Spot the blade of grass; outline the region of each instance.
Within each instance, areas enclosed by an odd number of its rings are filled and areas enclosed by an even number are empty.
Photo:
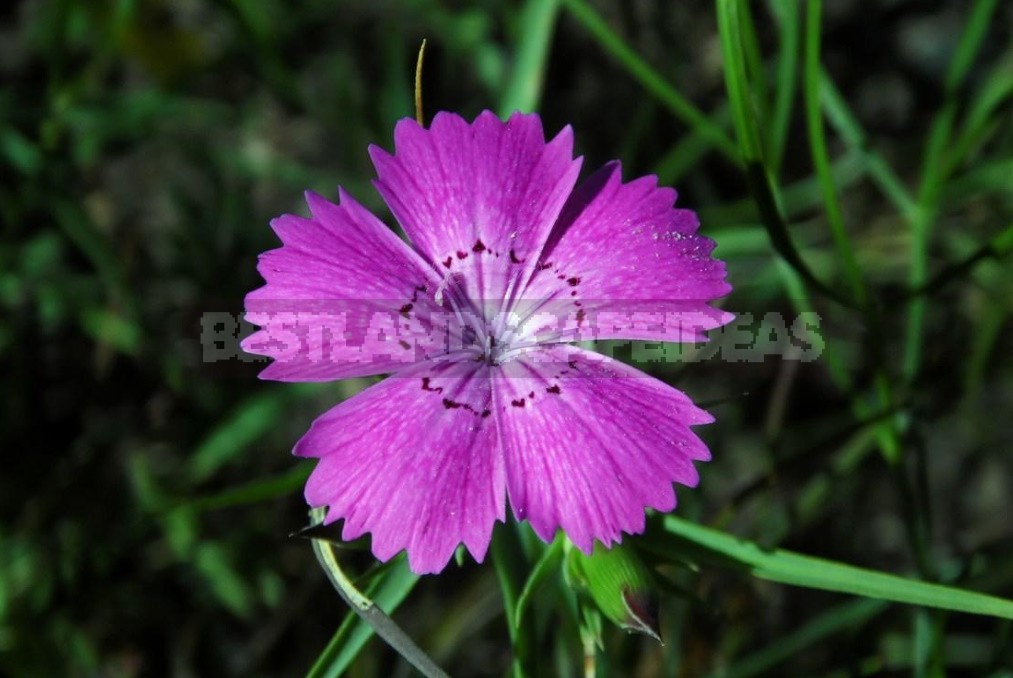
[[[545,550],[530,574],[517,600],[514,618],[514,624],[519,625],[523,622],[524,617],[533,597],[551,574],[559,569],[564,553],[564,537],[557,537],[549,548]]]
[[[196,512],[209,511],[261,502],[290,494],[302,487],[309,476],[310,468],[305,465],[297,465],[288,471],[279,475],[260,479],[210,495],[188,500],[176,508]]]
[[[246,450],[248,446],[274,427],[283,415],[288,394],[272,389],[267,392],[256,395],[242,402],[228,418],[212,430],[205,440],[200,444],[190,458],[188,474],[192,482],[199,483],[208,479],[219,469],[230,462]]]
[[[695,558],[706,564],[746,572],[755,577],[784,584],[843,593],[875,599],[1008,619],[1013,619],[1013,601],[981,593],[916,580],[778,549],[766,550],[749,541],[669,515],[664,518],[663,524],[668,538],[665,545],[674,556]]]
[[[695,130],[684,137],[662,156],[655,166],[654,172],[658,177],[659,185],[672,185],[699,163],[701,159],[711,149],[711,141]],[[714,120],[724,129],[728,125],[730,118],[727,105],[721,105],[710,117]]]
[[[916,204],[910,193],[890,166],[881,155],[870,147],[866,134],[848,107],[846,102],[825,70],[821,68],[820,77],[821,99],[827,119],[844,141],[854,149],[861,153],[870,175],[883,193],[909,222],[913,220],[917,209]]]
[[[313,538],[311,542],[315,555],[335,589],[341,597],[364,622],[408,662],[428,678],[447,678],[447,674],[439,667],[414,642],[389,616],[370,599],[358,590],[340,567],[331,544],[325,540]],[[322,509],[313,509],[313,523],[321,522],[324,514]]]
[[[978,51],[992,15],[997,5],[997,0],[979,0],[973,7],[948,70],[945,82],[947,101],[943,108],[936,116],[931,128],[922,165],[921,178],[918,194],[918,206],[912,226],[912,238],[909,277],[909,287],[916,290],[925,285],[928,271],[928,253],[931,230],[936,218],[939,196],[945,177],[944,156],[949,143],[958,105],[957,94]],[[902,363],[903,373],[908,382],[913,380],[920,369],[924,323],[927,305],[925,297],[916,297],[909,306]]]
[[[781,204],[787,218],[811,211],[821,204],[822,198],[819,177],[810,176],[783,187],[780,191]],[[755,201],[750,198],[744,199],[702,208],[698,211],[702,221],[724,224],[733,224],[759,220]],[[831,175],[835,184],[842,189],[852,186],[865,176],[866,165],[858,152],[852,150],[833,161],[831,168]]]
[[[511,522],[503,525],[498,525],[494,533],[490,548],[490,553],[499,582],[503,598],[503,606],[514,655],[512,671],[515,678],[523,678],[528,659],[529,649],[533,645],[528,638],[533,629],[517,624],[518,604],[528,577],[528,566],[516,523]]]
[[[756,125],[756,116],[750,104],[749,86],[746,77],[739,29],[738,12],[739,3],[735,0],[716,0],[719,32],[725,65],[724,73],[741,154],[745,162],[747,179],[752,194],[775,251],[793,268],[806,283],[826,296],[847,307],[855,308],[855,303],[820,281],[801,257],[792,240],[768,170],[764,163],[759,132]]]
[[[770,150],[769,125],[771,103],[766,73],[758,36],[752,14],[752,3],[744,2],[739,5],[739,25],[743,56],[751,94],[751,100],[757,112],[759,136],[764,158],[769,157]]]
[[[515,60],[500,105],[499,112],[501,117],[507,117],[515,111],[531,112],[537,109],[543,85],[549,48],[559,9],[559,0],[528,0],[520,14],[519,24],[517,28],[518,44],[515,54]]]
[[[806,622],[793,632],[770,643],[761,650],[737,661],[728,667],[709,674],[709,678],[748,678],[765,673],[804,650],[836,634],[858,628],[887,609],[888,603],[884,601],[864,599],[850,602],[837,606]]]
[[[997,120],[993,115],[1013,94],[1013,52],[1009,52],[1004,59],[997,64],[985,79],[984,83],[972,99],[967,112],[964,116],[962,126],[954,141],[947,152],[945,175],[950,176],[965,160],[974,148],[979,145],[988,134],[989,130],[995,128]]]
[[[1013,250],[1013,224],[1011,224],[965,259],[942,270],[921,288],[911,291],[911,296],[929,296],[954,280],[961,278],[981,262],[987,259],[1001,260]]]
[[[733,0],[717,0],[719,32],[724,63],[725,78],[732,111],[733,122],[742,156],[746,163],[763,163],[763,151],[757,123],[757,112],[753,106],[746,71],[739,16],[740,3]]]
[[[346,618],[307,674],[307,678],[336,678],[344,673],[361,651],[373,633],[372,628],[354,613],[350,613]],[[391,614],[407,597],[420,579],[408,570],[403,561],[398,561],[393,566],[377,575],[366,589],[365,594],[374,604]]]
[[[804,73],[804,96],[808,134],[814,166],[822,188],[823,200],[836,249],[851,287],[853,297],[862,308],[868,306],[868,293],[857,262],[852,244],[845,227],[840,203],[833,182],[820,105],[820,52],[821,0],[810,0],[807,6]]]
[[[722,129],[671,86],[659,73],[648,64],[616,34],[610,29],[603,19],[582,0],[563,0],[570,15],[582,24],[607,53],[612,55],[649,93],[655,97],[675,115],[712,144],[720,152],[736,164],[740,163],[739,153],[735,144]]]
[[[947,71],[945,85],[947,92],[953,94],[961,87],[980,48],[991,21],[992,16],[998,4],[998,0],[978,0],[975,4]]]
[[[784,155],[797,83],[797,70],[801,39],[800,4],[795,0],[775,0],[770,5],[778,22],[780,31],[780,45],[776,75],[777,88],[772,115],[768,161],[773,173],[779,174]]]

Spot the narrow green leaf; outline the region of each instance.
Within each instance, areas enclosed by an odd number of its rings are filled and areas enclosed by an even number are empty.
[[[374,634],[373,629],[359,616],[353,613],[349,613],[307,675],[307,678],[337,678],[348,668],[368,641]],[[373,578],[365,591],[365,595],[389,614],[398,608],[419,581],[418,577],[409,571],[403,560],[399,560],[390,567]]]
[[[951,282],[961,278],[981,262],[987,259],[1000,260],[1008,255],[1013,249],[1013,223],[987,242],[965,259],[942,270],[922,287],[911,291],[909,297],[929,296]]]
[[[738,137],[740,151],[747,164],[763,163],[763,150],[757,123],[758,111],[754,108],[747,78],[739,15],[740,3],[736,0],[717,0],[717,10],[719,33],[724,61],[724,73],[731,106],[733,123]]]
[[[711,143],[722,153],[734,162],[739,163],[739,152],[734,143],[721,128],[677,91],[654,69],[643,60],[639,55],[608,27],[604,20],[582,0],[563,0],[569,13],[583,25],[608,53],[615,57],[634,78],[674,114]]]
[[[909,191],[894,171],[881,155],[869,146],[867,135],[849,108],[845,100],[829,76],[825,69],[821,69],[819,78],[821,99],[827,119],[844,141],[863,156],[869,174],[885,195],[908,221],[913,220],[917,209],[916,204]]]
[[[799,275],[809,285],[842,305],[854,308],[856,304],[819,280],[801,257],[790,236],[787,223],[780,205],[772,179],[764,162],[763,151],[756,121],[756,114],[750,103],[749,85],[746,78],[739,28],[737,0],[717,0],[718,25],[725,66],[725,79],[735,128],[742,157],[745,161],[746,176],[750,190],[774,249]]]
[[[427,655],[411,639],[376,603],[358,590],[340,567],[332,545],[327,541],[320,539],[311,539],[313,550],[326,575],[343,600],[349,605],[354,613],[408,662],[428,678],[446,678],[447,674]],[[313,523],[320,523],[323,518],[323,509],[314,509],[311,513]]]
[[[501,117],[507,117],[515,111],[531,112],[537,109],[543,85],[550,44],[559,9],[559,0],[528,0],[523,9],[517,29],[518,43],[515,54],[513,66],[500,104],[499,111]]]
[[[909,288],[918,290],[926,283],[931,232],[937,215],[939,196],[946,174],[945,158],[957,112],[956,94],[977,54],[988,23],[997,4],[996,0],[979,0],[975,5],[962,33],[957,49],[948,69],[946,80],[947,100],[942,110],[936,115],[930,130],[923,161],[918,196],[918,206],[912,226],[912,240],[909,273]],[[915,379],[921,365],[923,331],[926,312],[926,298],[917,296],[910,305],[907,319],[902,366],[904,376],[909,380]]]
[[[239,486],[230,488],[217,493],[188,500],[177,508],[197,512],[207,511],[256,503],[284,496],[293,493],[303,486],[309,476],[310,469],[308,465],[300,464],[281,474],[265,478],[261,478]]]
[[[970,101],[960,129],[946,153],[944,176],[950,176],[988,136],[991,131],[997,128],[1002,115],[994,116],[995,112],[1013,95],[1013,52],[1009,52],[989,73]]]
[[[564,547],[565,538],[561,536],[555,539],[550,547],[544,551],[542,555],[531,572],[517,600],[515,612],[513,616],[513,623],[518,626],[522,624],[532,599],[549,577],[560,567],[564,553]]]
[[[998,4],[998,0],[978,0],[974,5],[972,12],[965,26],[956,51],[951,61],[947,72],[945,85],[948,92],[952,93],[961,86],[982,44],[983,39],[989,27],[992,16]]]
[[[770,165],[775,175],[779,172],[784,154],[794,101],[797,82],[798,59],[801,40],[800,3],[795,0],[776,0],[770,4],[774,14],[778,21],[781,36],[776,75],[777,89],[775,97],[771,123],[769,152],[770,156]]]
[[[763,649],[736,661],[726,668],[711,673],[707,678],[747,678],[765,674],[775,667],[806,649],[824,641],[835,634],[855,629],[885,610],[889,605],[883,600],[866,600],[853,601],[837,606],[818,616],[805,622],[795,631],[766,645]]]
[[[831,173],[829,156],[824,132],[820,102],[821,79],[820,52],[821,0],[810,0],[807,6],[804,73],[805,87],[804,95],[807,127],[814,166],[822,188],[823,200],[836,249],[851,287],[852,294],[860,306],[865,307],[868,302],[868,295],[847,230],[844,225],[843,214]]]
[[[658,160],[654,170],[660,185],[673,185],[684,175],[696,166],[711,148],[711,142],[695,130],[686,135]],[[727,105],[722,105],[709,116],[724,129],[730,121],[729,111]]]
[[[215,428],[197,448],[190,460],[189,474],[194,482],[204,481],[246,449],[251,444],[276,425],[283,413],[283,395],[276,391],[271,391],[251,397],[238,406],[231,416]]]
[[[832,591],[876,599],[1009,619],[1013,619],[1013,601],[971,591],[916,580],[778,549],[766,550],[752,542],[672,516],[665,516],[663,525],[669,538],[667,545],[669,553],[680,554],[717,566],[740,570],[759,578],[796,586]]]

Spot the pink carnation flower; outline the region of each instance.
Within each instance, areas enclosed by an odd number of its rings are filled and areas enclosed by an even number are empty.
[[[713,421],[681,392],[622,363],[571,344],[590,339],[631,339],[676,342],[703,341],[703,332],[728,322],[732,316],[708,304],[729,292],[724,264],[710,256],[714,243],[699,235],[695,213],[673,207],[677,194],[648,177],[622,183],[619,163],[609,163],[575,189],[582,159],[574,159],[569,126],[546,144],[538,115],[514,114],[506,123],[486,111],[472,123],[448,112],[437,114],[428,130],[408,118],[395,126],[395,154],[369,147],[379,178],[375,185],[407,235],[408,245],[365,208],[339,189],[340,205],[307,193],[311,218],[283,215],[271,223],[283,246],[262,254],[257,267],[267,284],[246,297],[247,318],[262,328],[243,342],[245,350],[275,359],[260,377],[285,381],[321,381],[390,373],[389,377],[324,413],[296,445],[295,455],[320,459],[304,490],[310,506],[327,506],[326,523],[344,519],[342,538],[352,540],[370,531],[375,557],[385,561],[404,549],[414,573],[440,572],[462,542],[479,562],[485,557],[495,522],[505,520],[506,503],[547,542],[561,528],[578,548],[590,554],[596,539],[608,546],[644,529],[646,507],[665,512],[676,507],[673,483],[694,486],[699,479],[693,463],[709,459],[709,451],[689,427]]]

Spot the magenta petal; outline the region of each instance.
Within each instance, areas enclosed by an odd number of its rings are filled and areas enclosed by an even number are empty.
[[[626,365],[576,347],[562,346],[535,350],[501,367],[502,378],[494,379],[494,400],[505,464],[509,499],[516,517],[528,520],[538,535],[548,542],[561,527],[574,544],[590,554],[595,538],[607,546],[621,540],[622,533],[639,533],[645,528],[645,507],[669,512],[676,504],[673,483],[694,486],[699,478],[692,462],[709,459],[709,452],[689,426],[712,422],[712,417],[692,404],[683,393]]]
[[[284,215],[271,223],[284,246],[261,254],[257,267],[267,284],[246,296],[246,319],[263,328],[243,341],[245,351],[275,358],[262,374],[262,378],[297,381],[328,380],[390,372],[425,357],[433,347],[420,345],[418,338],[430,339],[441,334],[432,325],[442,326],[445,314],[431,300],[440,282],[431,268],[370,212],[341,191],[341,206],[310,192],[307,196],[312,218]]]
[[[379,177],[376,186],[415,247],[446,275],[460,274],[468,297],[479,303],[490,301],[496,304],[516,293],[533,271],[540,252],[577,179],[581,162],[572,158],[572,131],[565,127],[556,138],[546,144],[539,116],[515,114],[505,123],[486,110],[471,124],[455,114],[438,113],[427,130],[411,119],[402,119],[395,128],[395,155],[374,146],[369,149]]]
[[[730,292],[724,263],[711,257],[714,242],[696,233],[700,222],[693,211],[673,208],[677,193],[671,188],[659,188],[653,175],[622,184],[620,164],[611,162],[586,180],[571,196],[543,252],[538,272],[524,292],[525,299],[536,303],[541,313],[556,320],[554,332],[564,340],[591,339],[650,339],[676,341],[701,341],[704,331],[729,322],[733,315],[710,307],[709,302]]]
[[[373,554],[384,561],[406,548],[411,569],[418,574],[440,572],[462,541],[478,562],[484,558],[495,521],[504,519],[504,477],[501,457],[496,452],[495,418],[491,416],[491,396],[487,365],[472,361],[415,365],[345,401],[321,416],[296,446],[296,455],[321,458],[306,486],[306,499],[311,506],[329,506],[326,522],[344,519],[343,539],[353,539],[371,531]]]

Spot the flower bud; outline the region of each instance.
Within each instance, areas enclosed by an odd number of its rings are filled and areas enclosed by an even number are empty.
[[[634,631],[646,634],[661,642],[658,620],[658,599],[652,574],[633,548],[619,543],[609,549],[596,542],[593,553],[589,556],[575,548],[568,551],[567,570],[571,583],[585,589],[604,616],[627,631]]]

